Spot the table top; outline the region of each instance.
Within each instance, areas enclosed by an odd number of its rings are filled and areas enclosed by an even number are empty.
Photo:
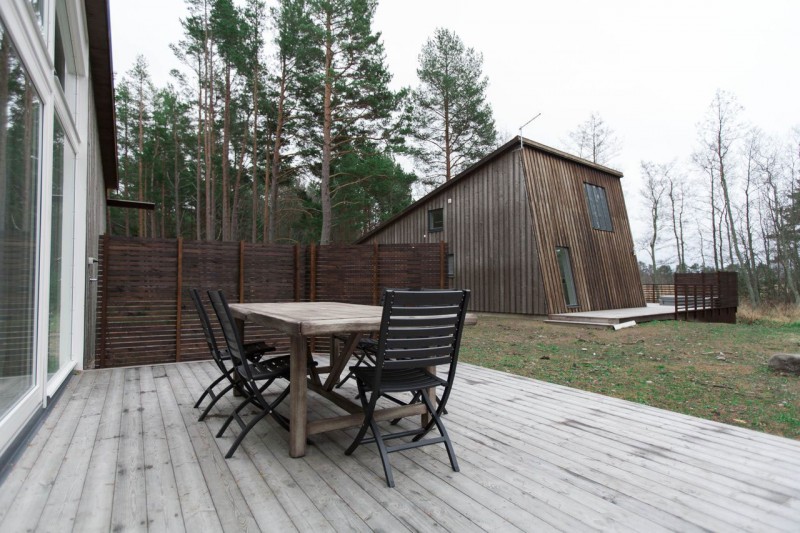
[[[287,302],[283,303],[257,303],[229,304],[234,318],[262,325],[290,335],[320,335],[347,332],[365,332],[378,331],[381,325],[382,307],[338,302]],[[474,314],[468,313],[465,320],[465,325],[474,325],[478,320]]]
[[[263,325],[291,335],[317,335],[353,331],[366,332],[379,330],[382,316],[382,307],[338,302],[288,302],[284,303],[250,303],[229,305],[233,316],[238,319]]]

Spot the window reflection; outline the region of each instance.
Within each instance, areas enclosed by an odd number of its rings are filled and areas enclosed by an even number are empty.
[[[41,103],[9,37],[7,30],[0,21],[0,273],[0,380],[0,419],[4,416],[23,395],[34,386],[34,334],[36,281],[37,188],[40,173]]]

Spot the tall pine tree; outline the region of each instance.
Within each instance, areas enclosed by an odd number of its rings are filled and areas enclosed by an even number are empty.
[[[415,156],[423,171],[425,184],[432,185],[447,181],[495,147],[497,138],[492,110],[485,96],[489,79],[482,74],[482,55],[471,48],[466,48],[462,41],[454,32],[439,28],[425,44],[420,54],[417,72],[421,84],[412,94],[412,135],[415,140]]]

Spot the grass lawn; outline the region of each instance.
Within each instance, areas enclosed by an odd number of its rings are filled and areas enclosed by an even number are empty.
[[[631,328],[615,331],[545,324],[540,318],[505,315],[479,315],[478,326],[465,328],[460,357],[462,361],[679,412],[793,438],[800,439],[800,377],[773,373],[765,365],[774,352],[800,352],[800,323],[709,324],[672,321],[644,323]]]

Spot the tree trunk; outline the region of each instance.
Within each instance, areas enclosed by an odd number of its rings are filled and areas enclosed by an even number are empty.
[[[196,171],[195,175],[196,181],[195,236],[196,240],[200,241],[202,237],[201,233],[202,227],[202,204],[201,200],[202,194],[202,140],[203,122],[202,118],[203,102],[202,59],[198,53],[198,102],[197,100],[198,111],[196,155]]]
[[[287,87],[288,65],[286,56],[281,56],[281,69],[280,88],[278,96],[277,115],[274,140],[272,150],[271,170],[272,184],[269,188],[271,209],[269,209],[268,220],[269,232],[268,237],[268,242],[273,243],[276,241],[276,220],[278,196],[278,184],[281,168],[281,152],[283,131],[285,120],[285,105],[287,93]]]
[[[137,155],[138,163],[138,201],[144,201],[144,183],[143,160],[144,128],[143,119],[144,121],[144,79],[139,79],[138,104],[138,151]],[[139,236],[146,237],[146,224],[144,210],[138,210]]]
[[[257,242],[258,210],[258,185],[257,181],[258,157],[258,147],[257,143],[258,129],[258,76],[259,72],[258,65],[258,61],[256,61],[254,66],[253,79],[253,111],[254,115],[252,137],[252,171],[251,176],[252,184],[251,235],[251,242]]]
[[[232,240],[231,228],[230,199],[229,151],[230,149],[230,92],[231,88],[230,79],[230,63],[226,61],[224,68],[225,70],[225,87],[223,117],[223,134],[222,157],[222,241]]]
[[[332,224],[332,208],[330,186],[330,179],[332,152],[332,93],[333,77],[331,72],[333,60],[332,25],[331,13],[329,12],[326,19],[325,66],[324,93],[323,102],[323,137],[321,179],[321,191],[322,225],[320,240],[320,245],[326,245],[330,243]]]

